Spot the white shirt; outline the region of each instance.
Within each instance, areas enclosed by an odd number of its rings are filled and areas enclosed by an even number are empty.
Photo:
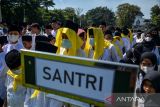
[[[33,97],[31,100],[31,96],[34,92],[34,89],[28,88],[27,87],[26,94],[24,103],[24,107],[34,107],[34,106],[36,103],[36,98],[34,99]]]
[[[91,49],[89,51],[89,56],[87,57],[92,58],[93,58],[94,51],[95,50]]]
[[[138,43],[142,43],[143,41],[143,39],[141,35],[139,39],[136,34],[134,37],[134,44]]]
[[[57,31],[53,30],[52,29],[51,33],[53,37],[56,37]]]
[[[24,107],[24,103],[26,92],[26,88],[21,85],[19,85],[18,84],[17,89],[15,92],[13,89],[13,83],[14,79],[8,75],[7,76],[6,80],[7,92],[7,103],[8,107]]]
[[[81,48],[77,50],[77,56],[80,57],[84,57],[85,59],[86,56],[85,51],[84,53],[84,49],[83,51]]]
[[[108,47],[110,48],[105,48],[103,56],[102,56],[101,60],[112,61],[114,62],[118,62],[120,59],[114,46],[112,44]]]
[[[103,55],[98,59],[100,60],[104,60],[109,61],[118,62],[120,59],[115,48],[113,44],[112,44],[108,47],[110,48],[105,48],[104,51]],[[89,54],[89,58],[93,58],[94,50],[92,49],[90,49]]]
[[[14,49],[18,50],[19,52],[21,48],[22,50],[24,48],[22,43],[18,42],[15,44],[11,44],[9,43],[5,45],[2,47],[5,54],[6,54],[10,51]]]
[[[125,37],[122,37],[122,39],[124,44],[125,52],[124,53],[128,51],[131,47],[131,45],[129,39]]]
[[[118,47],[119,47],[122,52],[123,45],[122,47],[120,43],[117,39],[115,43]]]

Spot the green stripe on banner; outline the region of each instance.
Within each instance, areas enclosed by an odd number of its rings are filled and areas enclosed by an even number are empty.
[[[30,56],[25,56],[24,54],[24,60],[25,70],[24,68],[25,76],[25,83],[30,84],[35,84],[36,86],[35,76],[36,78],[35,73],[35,58]]]

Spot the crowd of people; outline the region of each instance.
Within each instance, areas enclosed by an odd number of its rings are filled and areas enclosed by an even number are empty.
[[[160,57],[160,53],[158,47],[160,44],[160,37],[158,28],[154,27],[144,31],[139,30],[135,31],[126,27],[120,28],[112,26],[107,26],[105,22],[103,22],[99,25],[94,25],[94,24],[89,27],[84,29],[79,27],[78,24],[68,20],[63,24],[57,20],[52,20],[52,23],[46,25],[43,33],[38,23],[33,23],[30,25],[25,24],[22,26],[18,26],[14,24],[8,26],[6,25],[0,28],[0,107],[6,106],[11,107],[58,107],[67,106],[64,102],[51,98],[47,97],[47,94],[38,90],[27,88],[22,85],[22,76],[20,56],[20,50],[24,49],[36,51],[40,51],[54,53],[61,55],[74,56],[88,58],[96,60],[100,60],[116,62],[131,64],[139,65],[139,70],[137,78],[136,89],[136,93],[147,93],[146,99],[151,95],[155,95],[155,93],[159,93],[160,87],[160,75],[159,71]],[[142,105],[145,106],[152,104],[160,107],[160,103],[156,100],[146,100]],[[89,107],[92,105],[85,103],[81,102],[79,103],[83,103],[84,107]],[[69,106],[76,107],[76,105],[71,105]]]

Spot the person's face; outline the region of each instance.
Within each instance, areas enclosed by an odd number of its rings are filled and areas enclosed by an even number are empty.
[[[8,40],[9,40],[11,44],[13,44],[17,43],[17,42],[19,38],[19,32],[17,31],[11,31],[7,34],[10,34],[8,36]]]
[[[49,36],[51,33],[52,29],[45,29],[45,31]]]
[[[84,32],[80,34],[79,36],[85,43],[86,39],[86,34]]]
[[[72,46],[72,41],[70,41],[66,34],[62,33],[62,42],[61,46],[66,49],[70,49]]]
[[[32,27],[31,30],[32,34],[33,34],[37,33],[38,29],[36,27]]]
[[[32,45],[32,41],[23,41],[23,44],[26,49],[31,49]]]
[[[141,66],[143,66],[152,67],[153,65],[151,61],[152,60],[145,58],[147,59],[145,59],[141,62]]]
[[[153,86],[151,82],[149,80],[145,80],[143,85],[143,89],[145,92],[146,93],[151,94],[156,93],[156,91]]]
[[[104,33],[106,30],[106,26],[102,25],[100,25],[99,28],[101,28]]]
[[[157,35],[157,31],[152,31],[151,34],[153,35]]]
[[[10,30],[9,35],[14,35],[19,36],[19,32],[17,31],[11,31]]]
[[[106,34],[105,37],[106,40],[111,41],[112,41],[112,36],[110,34]]]
[[[151,37],[152,39],[152,35],[149,33],[145,35],[147,36],[145,37]]]
[[[57,22],[53,22],[52,24],[52,28],[55,29],[57,29]]]

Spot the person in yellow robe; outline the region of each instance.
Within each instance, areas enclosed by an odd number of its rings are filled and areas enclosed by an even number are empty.
[[[59,47],[58,48],[57,53],[59,55],[74,56],[81,57],[86,57],[85,53],[81,47],[82,47],[83,43],[82,39],[77,35],[78,30],[78,26],[74,23],[70,21],[68,21],[66,26],[59,29],[58,30],[57,32],[55,46]],[[64,103],[62,101],[66,100],[66,98],[64,99],[62,98],[60,102],[60,100],[56,100],[56,98],[53,98],[56,95],[52,94],[53,95],[49,94],[48,94],[49,95],[46,95],[47,100],[48,98],[48,105],[47,103],[46,107],[62,107]],[[71,101],[72,101],[70,106],[72,107],[76,107],[82,105],[84,106],[82,107],[90,107],[90,105],[86,103],[78,101],[71,99],[67,98]],[[51,98],[50,96],[52,96],[52,98]]]
[[[106,43],[104,39],[104,35],[101,29],[99,28],[92,27],[88,29],[87,34],[87,40],[86,45],[84,49],[88,58],[91,58],[97,60],[115,61],[116,62],[118,61],[115,49],[111,48],[110,49],[110,45],[109,47],[107,43],[107,46]],[[111,47],[113,47],[112,45]]]
[[[115,54],[112,52],[115,52],[113,51],[115,48],[116,51],[115,56],[116,54],[116,56],[118,60],[118,61],[123,58],[122,50],[121,50],[120,46],[120,42],[116,39],[114,39],[111,31],[109,30],[107,30],[105,34],[105,41],[111,42],[109,43],[111,44],[108,43],[109,46],[107,46],[111,49],[109,50],[112,50],[111,54]]]

